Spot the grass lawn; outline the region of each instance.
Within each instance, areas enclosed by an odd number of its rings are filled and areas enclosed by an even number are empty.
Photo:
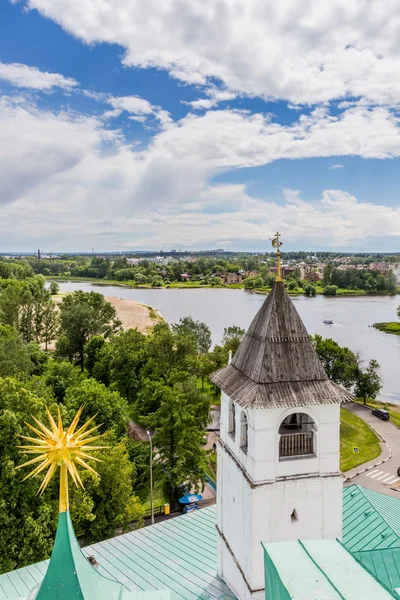
[[[368,400],[367,401],[366,405],[372,408],[379,408],[384,409],[389,411],[390,415],[390,421],[397,426],[400,427],[400,406],[387,403],[383,403],[378,401]],[[363,404],[363,400],[360,399],[356,399],[356,402]]]
[[[340,468],[343,472],[351,469],[363,463],[373,459],[380,455],[380,448],[378,439],[376,435],[360,417],[341,408],[340,445]],[[353,448],[358,447],[359,453],[354,453]]]
[[[169,495],[163,482],[158,480],[154,485],[153,490],[153,500],[154,508],[158,507],[167,503],[169,503]],[[146,511],[151,509],[150,500],[150,494],[147,501],[143,502],[142,506],[143,506],[144,510]]]
[[[400,335],[400,321],[395,321],[397,322],[389,322],[375,323],[374,326],[377,329],[381,331],[392,334]]]
[[[218,392],[217,396],[215,393],[215,389],[210,382],[207,377],[204,380],[204,386],[202,389],[202,383],[201,378],[197,378],[197,386],[200,391],[205,394],[209,395],[211,399],[213,405],[219,405],[220,403],[220,392]]]

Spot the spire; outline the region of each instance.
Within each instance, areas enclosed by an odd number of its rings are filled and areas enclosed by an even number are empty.
[[[83,486],[76,464],[96,474],[98,474],[86,463],[86,459],[100,461],[88,453],[106,446],[91,446],[90,443],[102,435],[92,435],[100,426],[89,428],[95,417],[90,419],[76,431],[80,416],[83,409],[83,405],[77,413],[70,426],[64,430],[59,409],[57,424],[46,407],[50,429],[33,416],[37,428],[27,423],[28,427],[39,437],[20,436],[33,445],[19,446],[25,454],[35,454],[39,456],[16,468],[40,463],[25,479],[39,474],[48,469],[39,488],[39,494],[43,492],[59,467],[60,471],[59,515],[55,543],[48,568],[41,584],[31,592],[30,600],[123,600],[144,598],[145,596],[131,592],[119,582],[105,577],[90,563],[81,550],[73,529],[69,511],[68,486],[68,472],[76,486]]]
[[[274,408],[280,406],[302,406],[327,403],[338,403],[351,400],[350,394],[329,380],[313,347],[306,329],[292,301],[286,291],[282,281],[277,281],[260,309],[256,315],[230,364],[212,375],[211,380],[229,396],[243,406],[253,406]]]

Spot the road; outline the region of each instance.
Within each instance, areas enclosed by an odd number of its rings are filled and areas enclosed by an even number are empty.
[[[383,421],[373,415],[370,409],[354,402],[342,406],[347,410],[357,415],[370,425],[386,441],[387,445],[381,442],[382,453],[379,457],[346,473],[347,477],[365,469],[366,471],[354,477],[344,485],[358,484],[364,487],[399,498],[400,498],[400,478],[397,474],[397,470],[400,465],[400,430],[398,429],[388,421]],[[383,464],[373,467],[377,463],[386,460]],[[391,449],[391,458],[389,448]]]

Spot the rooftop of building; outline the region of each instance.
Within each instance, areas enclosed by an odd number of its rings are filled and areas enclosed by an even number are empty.
[[[283,282],[276,282],[251,324],[230,364],[212,375],[211,380],[223,390],[226,394],[240,405],[266,408],[308,406],[312,405],[344,402],[353,399],[348,392],[329,380],[313,347],[306,329],[291,299],[285,289]]]
[[[212,506],[187,515],[183,515],[148,527],[88,546],[83,550],[86,556],[94,555],[99,565],[99,572],[109,578],[117,580],[129,590],[138,592],[143,591],[171,590],[171,600],[235,600],[235,596],[217,575],[217,548],[216,507]],[[395,591],[400,585],[400,500],[354,485],[343,489],[343,548],[336,542],[326,545],[326,551],[316,542],[302,542],[305,547],[317,553],[320,561],[325,561],[327,556],[343,557],[343,572],[341,576],[336,564],[334,572],[327,568],[326,573],[330,579],[343,576],[349,567],[361,586],[369,580],[368,576],[382,584],[382,595],[373,598],[400,597]],[[31,590],[42,581],[48,565],[48,560],[0,575],[0,596],[2,600],[27,600]],[[268,551],[274,562],[281,563],[279,545],[267,544]],[[306,551],[296,547],[297,542],[288,542],[286,552],[293,552],[293,557]],[[304,573],[294,564],[293,573],[304,579]],[[305,574],[312,580],[316,572],[312,566]],[[307,563],[311,560],[304,555],[301,560]],[[343,595],[349,600],[357,596]],[[335,600],[341,596],[326,596]]]

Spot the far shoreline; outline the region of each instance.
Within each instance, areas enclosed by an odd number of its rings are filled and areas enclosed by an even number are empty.
[[[236,290],[240,289],[249,293],[254,293],[264,295],[268,295],[272,288],[245,289],[243,284],[235,284],[219,286],[206,285],[202,285],[198,282],[178,282],[161,286],[154,286],[147,284],[140,285],[127,281],[110,280],[86,277],[68,276],[46,276],[44,277],[49,281],[93,283],[99,286],[117,286],[132,289],[146,289],[150,290],[171,289],[191,289],[195,290],[204,289],[219,290],[217,289],[232,290]],[[318,288],[315,296],[307,296],[304,291],[291,290],[287,290],[288,294],[293,297],[304,296],[311,298],[322,295],[332,299],[336,297],[355,297],[366,296],[370,297],[379,296],[395,296],[400,294],[400,286],[395,292],[371,292],[367,293],[365,290],[350,290],[340,287],[335,295],[324,295]]]

